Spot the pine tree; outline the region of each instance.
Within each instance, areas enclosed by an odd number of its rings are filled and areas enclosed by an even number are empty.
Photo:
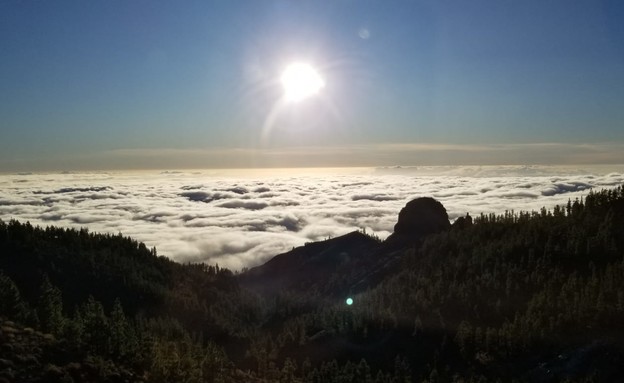
[[[67,320],[66,320],[64,329],[63,334],[63,338],[70,340],[70,345],[77,350],[81,349],[83,344],[83,339],[84,325],[82,317],[79,310],[76,309],[72,318]]]
[[[296,381],[295,378],[295,373],[297,369],[297,367],[296,362],[292,361],[290,358],[286,358],[280,375],[280,382],[285,383],[292,383]]]
[[[398,383],[407,383],[412,381],[411,370],[408,362],[403,357],[397,356],[394,362],[394,381]]]
[[[97,355],[107,355],[110,349],[110,334],[108,321],[101,303],[93,298],[93,296],[89,296],[88,301],[82,306],[81,314],[84,324],[83,337],[85,345],[86,345],[91,353]]]
[[[110,349],[112,358],[122,359],[136,351],[137,347],[137,342],[135,334],[132,327],[128,322],[124,313],[120,300],[116,299],[114,303],[113,308],[110,314],[109,322],[110,340]]]
[[[44,276],[40,289],[40,294],[37,309],[38,316],[42,330],[56,335],[61,334],[64,326],[65,320],[62,313],[62,299],[60,290],[51,284],[47,276]]]
[[[23,301],[17,287],[11,279],[0,271],[0,315],[3,315],[13,320],[20,321],[26,320],[28,316],[28,310],[26,305]]]
[[[355,375],[357,383],[358,382],[367,383],[371,383],[372,381],[372,376],[369,365],[368,364],[365,359],[362,358],[356,367]]]

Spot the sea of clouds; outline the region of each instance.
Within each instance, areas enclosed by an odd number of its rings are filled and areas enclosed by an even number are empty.
[[[361,229],[384,238],[391,234],[400,209],[411,199],[422,196],[431,196],[442,202],[452,220],[469,212],[473,217],[482,213],[501,213],[507,210],[538,210],[582,197],[592,189],[610,188],[624,183],[624,166],[574,168],[570,167],[507,166],[503,167],[446,167],[298,170],[212,171],[99,173],[16,174],[0,175],[0,219],[27,221],[39,226],[85,227],[93,232],[122,233],[157,248],[159,254],[181,262],[209,262],[235,269],[257,265],[292,247]]]

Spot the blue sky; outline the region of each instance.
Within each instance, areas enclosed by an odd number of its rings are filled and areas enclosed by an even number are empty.
[[[617,1],[400,1],[362,0],[304,1],[3,1],[0,9],[0,171],[127,168],[341,166],[539,163],[624,163],[624,6]],[[326,86],[319,94],[296,104],[281,105],[281,72],[292,61],[310,62],[325,79]]]

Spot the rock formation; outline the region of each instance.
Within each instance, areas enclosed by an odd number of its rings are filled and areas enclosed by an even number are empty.
[[[397,222],[394,228],[394,232],[387,240],[394,241],[398,240],[412,242],[420,239],[427,235],[437,233],[448,229],[451,227],[446,210],[440,202],[430,197],[421,197],[408,202],[405,207],[401,209]]]

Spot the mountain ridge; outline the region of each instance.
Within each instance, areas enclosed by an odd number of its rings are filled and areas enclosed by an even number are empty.
[[[250,269],[239,276],[240,283],[246,288],[266,294],[275,294],[283,289],[305,290],[313,287],[323,294],[343,296],[360,292],[372,287],[397,268],[402,254],[405,250],[416,245],[429,235],[450,229],[451,225],[445,208],[441,203],[430,197],[419,197],[410,201],[400,210],[394,233],[384,242],[375,237],[368,235],[363,231],[354,231],[347,234],[322,241],[308,243],[292,250],[275,256],[263,264]],[[327,276],[333,274],[343,275],[343,280],[336,284],[328,280]]]
[[[624,380],[624,199],[623,187],[596,192],[551,210],[470,216],[442,231],[424,236],[416,241],[378,241],[360,232],[307,245],[269,260],[265,280],[293,269],[293,276],[262,292],[245,283],[245,273],[238,275],[218,266],[174,263],[130,238],[53,227],[41,228],[14,221],[0,223],[0,340],[0,381],[16,382],[69,381],[134,382],[263,382],[286,381],[304,383],[337,382],[500,381],[563,382],[618,381]],[[320,275],[305,281],[306,271],[315,268]],[[348,293],[353,304],[344,303]],[[299,261],[309,255],[308,263]]]

